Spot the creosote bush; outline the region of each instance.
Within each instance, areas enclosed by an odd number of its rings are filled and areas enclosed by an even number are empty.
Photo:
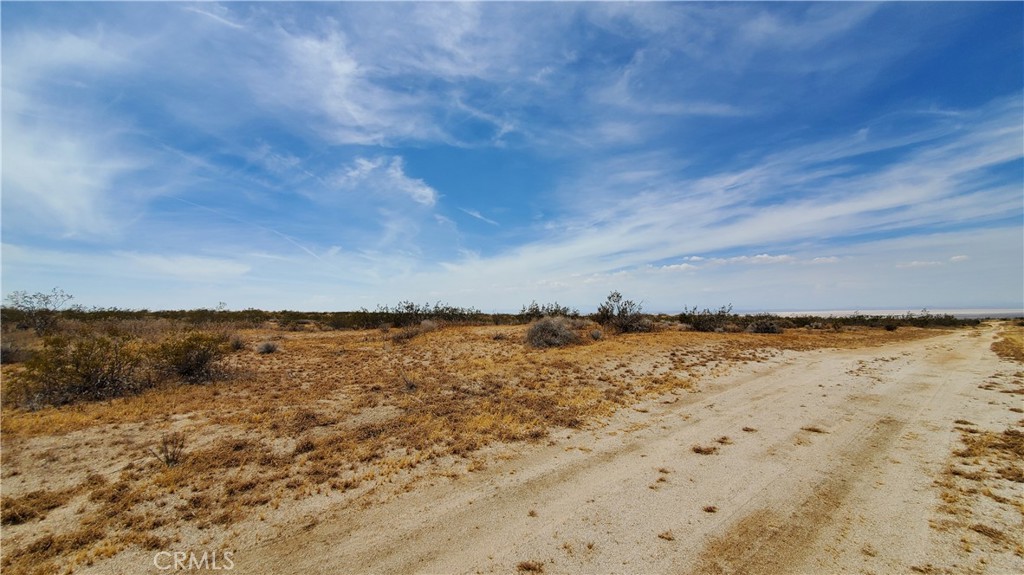
[[[274,353],[278,351],[278,343],[270,341],[266,341],[259,344],[256,349],[257,353],[262,354],[269,354]]]
[[[624,300],[620,292],[614,291],[608,296],[607,300],[598,307],[595,319],[601,325],[612,328],[621,333],[642,332],[650,332],[653,328],[653,322],[642,314],[642,305],[631,300]]]
[[[680,314],[678,318],[680,322],[691,326],[695,331],[706,332],[724,331],[728,322],[732,317],[732,306],[731,304],[713,311],[707,308],[699,312],[697,307],[686,309]]]
[[[563,317],[545,317],[534,323],[527,332],[526,341],[530,346],[539,348],[558,347],[574,344],[580,341],[579,335],[573,330],[572,325],[568,319]]]
[[[518,323],[529,323],[544,317],[564,316],[570,318],[578,318],[580,315],[578,310],[561,305],[557,302],[541,305],[534,301],[528,305],[524,305],[519,313],[514,317]]]
[[[145,359],[144,350],[138,342],[128,337],[91,333],[81,333],[76,335],[47,337],[44,341],[42,348],[25,363],[25,370],[13,376],[6,386],[4,398],[6,402],[34,409],[47,405],[62,405],[81,400],[99,400],[135,393],[150,385],[150,379],[141,374]]]
[[[746,330],[751,333],[770,334],[778,334],[783,332],[782,328],[779,324],[777,316],[769,314],[759,314],[750,317]]]
[[[83,401],[104,400],[139,393],[161,381],[178,380],[187,383],[202,383],[217,375],[216,363],[228,350],[227,338],[223,333],[193,332],[172,335],[158,343],[118,330],[80,330],[44,338],[40,347],[24,364],[24,369],[5,378],[3,398],[5,404],[34,409],[49,405],[58,406]]]
[[[154,353],[154,362],[158,370],[168,375],[175,376],[188,383],[200,383],[212,379],[215,374],[215,362],[225,354],[225,338],[223,334],[196,331],[187,333],[164,342],[158,346]]]

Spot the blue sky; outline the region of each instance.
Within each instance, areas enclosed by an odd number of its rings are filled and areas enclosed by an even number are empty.
[[[827,309],[1021,307],[1024,295],[1024,4],[1018,3],[13,3],[2,3],[2,292],[64,288],[85,305],[156,309],[210,307],[317,310],[355,309],[406,300],[474,306],[486,311],[517,311],[524,303],[556,301],[590,311],[614,289],[658,312],[731,303],[740,309]]]

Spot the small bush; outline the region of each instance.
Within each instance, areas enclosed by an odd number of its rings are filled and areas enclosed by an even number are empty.
[[[603,332],[600,330],[595,329],[590,332],[590,335],[593,340],[598,341],[596,340],[601,340],[603,337]]]
[[[224,345],[224,335],[206,332],[190,332],[164,342],[155,349],[153,358],[155,367],[164,374],[177,377],[188,383],[200,383],[212,379],[215,375],[215,362],[225,354]]]
[[[527,333],[526,340],[529,345],[536,348],[559,347],[577,343],[580,341],[580,336],[572,329],[568,320],[563,317],[546,317],[532,324]]]
[[[277,352],[279,348],[277,342],[266,341],[259,344],[256,349],[257,353],[262,354],[269,354]]]
[[[123,336],[110,336],[86,332],[75,335],[49,337],[44,340],[42,349],[26,362],[24,371],[11,378],[5,390],[5,401],[34,410],[45,405],[62,405],[81,400],[107,399],[138,392],[150,384],[148,378],[140,376],[145,357],[139,341]]]
[[[246,345],[244,339],[237,335],[232,335],[229,341],[229,346],[232,351],[240,351],[245,349]]]
[[[161,439],[161,442],[157,449],[150,448],[149,452],[167,467],[173,467],[180,463],[183,459],[185,444],[185,435],[179,432],[164,434]]]
[[[520,323],[529,323],[543,317],[551,317],[560,316],[572,318],[578,318],[580,315],[578,310],[558,304],[558,302],[540,305],[535,301],[528,305],[524,305],[519,313],[515,317],[516,321]]]
[[[884,325],[884,329],[891,332],[897,330],[899,326],[894,323],[887,323]]]
[[[770,314],[760,314],[752,317],[746,328],[748,332],[763,334],[778,334],[784,332],[780,326],[776,317]]]
[[[720,307],[718,310],[712,311],[707,308],[701,311],[694,307],[690,309],[685,309],[679,316],[679,322],[690,325],[695,331],[706,332],[724,331],[727,324],[731,318],[732,305]]]
[[[622,294],[616,291],[610,294],[605,302],[600,305],[594,319],[600,324],[612,328],[621,333],[640,332],[648,332],[652,330],[654,324],[642,314],[642,305],[631,300],[624,300]]]

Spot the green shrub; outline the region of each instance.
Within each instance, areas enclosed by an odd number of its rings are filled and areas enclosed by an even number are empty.
[[[215,362],[225,354],[225,335],[217,333],[195,331],[174,337],[160,344],[153,352],[154,367],[163,374],[179,378],[188,383],[200,383],[212,379],[216,373]]]
[[[44,340],[42,348],[26,362],[24,371],[12,377],[5,391],[5,401],[34,410],[45,405],[62,405],[82,400],[97,400],[137,393],[151,384],[151,380],[142,373],[145,359],[144,349],[138,340],[124,336],[111,336],[93,333],[80,333],[75,335],[49,337]]]
[[[529,345],[539,348],[558,347],[578,343],[580,339],[579,335],[573,330],[570,321],[563,317],[545,317],[534,323],[527,332],[526,340]]]
[[[707,308],[701,311],[694,307],[690,309],[686,309],[680,314],[678,319],[682,323],[690,325],[692,329],[702,332],[711,332],[724,330],[731,317],[732,306],[730,305],[721,307],[714,312]]]
[[[640,332],[647,332],[653,330],[653,323],[647,317],[642,314],[642,305],[631,300],[624,300],[620,292],[614,291],[608,296],[607,300],[598,307],[595,319],[601,325],[612,328],[621,333]]]
[[[580,314],[578,310],[561,305],[556,302],[549,304],[539,305],[535,300],[528,305],[524,305],[519,313],[515,317],[517,322],[522,323],[529,323],[544,317],[562,316],[572,318],[578,318]]]
[[[750,317],[746,330],[751,333],[770,334],[778,334],[783,332],[777,317],[770,314],[759,314]]]

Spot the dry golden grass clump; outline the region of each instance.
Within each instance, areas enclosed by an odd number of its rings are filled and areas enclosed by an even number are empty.
[[[993,343],[991,347],[993,351],[1002,357],[1020,362],[1024,362],[1024,326],[1010,323],[1005,323],[1000,334],[1000,339]]]
[[[544,562],[532,561],[523,561],[517,564],[517,570],[522,573],[544,573]]]

